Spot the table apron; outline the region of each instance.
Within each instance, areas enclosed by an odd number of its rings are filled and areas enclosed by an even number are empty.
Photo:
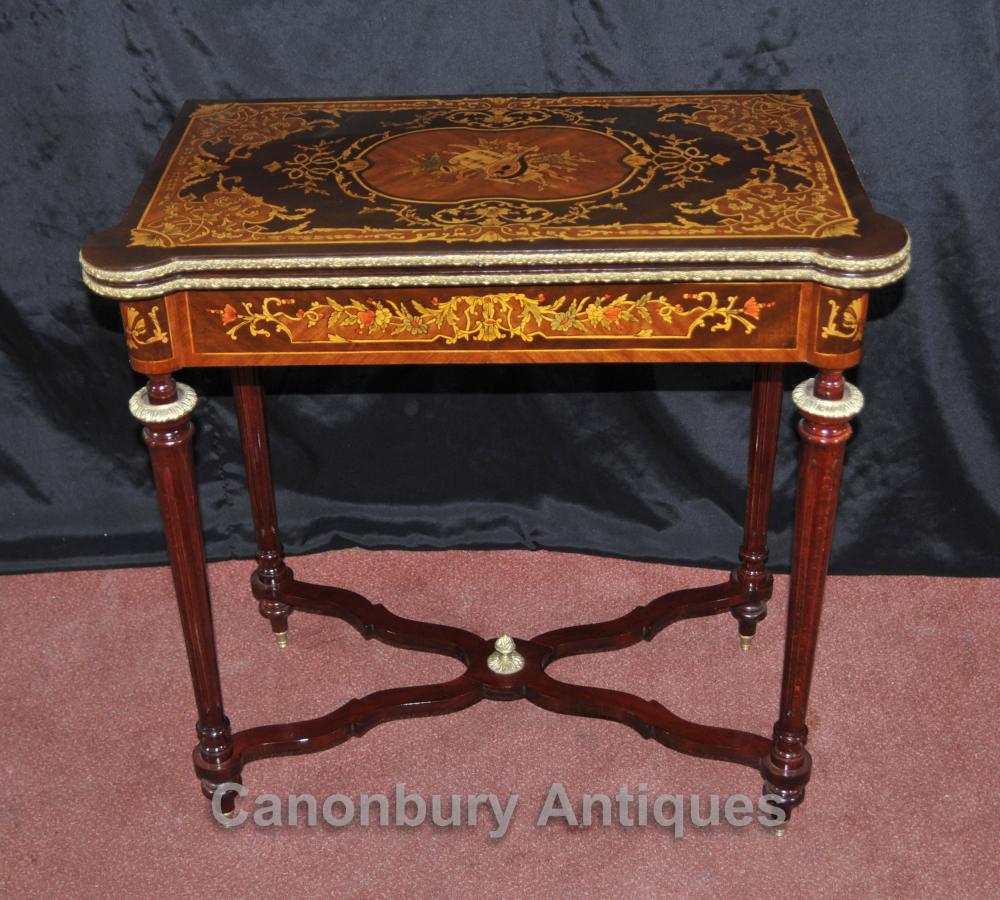
[[[868,294],[802,282],[694,282],[690,283],[517,286],[486,289],[479,287],[308,290],[180,291],[155,300],[125,301],[120,305],[132,368],[147,374],[160,374],[191,366],[231,366],[609,362],[807,362],[823,368],[848,368],[860,360]]]

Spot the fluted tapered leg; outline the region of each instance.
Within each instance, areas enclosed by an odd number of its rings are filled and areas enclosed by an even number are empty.
[[[768,556],[768,526],[782,397],[782,364],[758,364],[753,384],[748,473],[748,482],[744,537],[739,555],[741,561],[735,575],[744,589],[745,602],[734,608],[731,612],[738,622],[742,650],[748,650],[758,623],[766,617],[768,600],[772,594],[773,578],[766,568]]]
[[[788,618],[779,716],[775,725],[770,755],[764,765],[765,791],[777,795],[787,814],[802,801],[811,772],[811,757],[806,749],[807,735],[806,716],[827,570],[832,542],[845,445],[851,433],[850,419],[860,411],[863,401],[859,390],[845,382],[841,371],[822,371],[817,378],[802,383],[792,395],[803,416],[798,428],[803,440],[800,452]]]
[[[202,531],[195,484],[192,447],[193,427],[191,418],[197,399],[191,388],[175,382],[169,375],[151,376],[147,387],[133,395],[129,408],[144,425],[143,436],[149,448],[198,713],[196,728],[199,743],[196,752],[206,763],[220,763],[232,754],[231,726],[224,713],[210,602]],[[222,801],[222,812],[232,811],[234,795],[228,794]],[[202,779],[202,790],[210,797],[216,785]]]
[[[256,536],[258,565],[251,582],[254,595],[258,600],[260,613],[269,621],[279,647],[287,647],[289,606],[278,599],[278,589],[281,583],[292,579],[292,571],[285,565],[283,548],[279,536],[272,478],[263,391],[257,368],[241,367],[232,369],[232,382],[247,476],[248,488]]]

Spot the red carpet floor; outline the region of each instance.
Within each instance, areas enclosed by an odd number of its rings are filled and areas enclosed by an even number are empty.
[[[613,723],[552,715],[525,703],[483,703],[453,716],[391,723],[323,754],[253,763],[244,772],[249,811],[257,794],[392,794],[396,782],[422,797],[497,793],[521,798],[506,836],[493,840],[491,816],[474,827],[342,827],[222,828],[214,822],[192,776],[193,705],[168,570],[145,569],[14,576],[1,579],[4,655],[0,893],[6,897],[400,897],[566,897],[618,895],[632,897],[995,897],[1000,895],[998,704],[1000,693],[1000,582],[884,577],[830,579],[811,707],[814,780],[784,839],[759,825],[688,828],[680,839],[663,827],[535,825],[550,785],[562,782],[570,798],[647,785],[646,794],[758,795],[761,780],[751,769],[684,757]],[[714,582],[718,573],[555,553],[342,551],[292,561],[298,577],[353,588],[402,615],[457,624],[483,634],[529,635],[557,626],[613,617],[669,589]],[[366,642],[342,622],[294,614],[289,649],[279,652],[247,595],[248,562],[210,567],[225,700],[234,728],[313,716],[375,689],[444,679],[461,671],[458,662]],[[561,662],[551,671],[566,680],[616,687],[660,700],[683,717],[769,734],[776,713],[787,581],[779,578],[771,613],[748,656],[739,653],[734,622],[727,616],[677,623],[649,645]]]

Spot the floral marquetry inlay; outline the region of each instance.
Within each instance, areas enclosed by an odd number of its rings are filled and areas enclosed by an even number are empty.
[[[489,342],[512,339],[522,342],[606,338],[690,339],[696,331],[754,333],[762,317],[776,304],[760,302],[754,295],[720,297],[717,291],[684,292],[677,301],[651,291],[634,295],[629,293],[571,296],[505,292],[432,298],[426,302],[385,298],[339,299],[332,297],[312,301],[307,307],[294,298],[268,297],[208,310],[218,316],[218,324],[234,342],[245,336],[300,343],[430,343]]]
[[[655,96],[434,98],[208,104],[196,108],[131,237],[131,246],[163,247],[322,243],[369,245],[657,240],[667,238],[821,238],[857,234],[857,223],[821,138],[808,98],[795,94],[697,94]]]
[[[439,150],[430,150],[413,155],[411,168],[404,174],[418,178],[428,176],[438,182],[448,182],[462,187],[463,193],[468,182],[478,179],[486,183],[485,190],[492,194],[508,190],[513,186],[523,188],[529,195],[574,183],[576,170],[583,166],[593,166],[595,161],[568,147],[558,150],[544,150],[538,145],[511,138],[485,138],[473,135],[466,136],[467,143],[447,143]]]

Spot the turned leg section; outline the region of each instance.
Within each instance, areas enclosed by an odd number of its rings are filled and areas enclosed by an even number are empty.
[[[763,764],[765,792],[776,795],[787,816],[802,801],[811,771],[811,759],[806,747],[808,731],[805,723],[825,583],[833,534],[845,444],[851,434],[850,420],[862,409],[863,397],[856,387],[845,382],[842,371],[821,371],[818,377],[800,384],[793,393],[793,400],[803,416],[799,424],[801,439],[788,615],[779,717],[775,725],[771,752]]]
[[[741,649],[748,652],[758,624],[767,615],[767,602],[772,593],[773,578],[766,568],[768,556],[767,540],[778,432],[782,400],[782,364],[759,364],[756,369],[753,386],[748,472],[748,484],[743,543],[739,553],[741,562],[734,575],[743,589],[744,602],[733,608],[732,613],[738,622]]]
[[[288,642],[288,617],[292,607],[280,601],[280,585],[292,579],[292,571],[285,565],[283,548],[279,536],[272,478],[263,391],[257,368],[241,367],[232,369],[233,390],[247,475],[248,488],[256,536],[258,566],[251,580],[252,590],[259,603],[259,611],[269,622],[279,647],[284,649]]]
[[[151,376],[147,386],[135,394],[130,401],[131,413],[144,424],[143,437],[149,448],[162,518],[167,548],[198,711],[196,753],[204,763],[214,766],[224,763],[232,754],[230,723],[224,713],[216,653],[201,525],[196,493],[192,448],[193,426],[190,419],[198,399],[191,388],[175,382],[169,375]],[[234,797],[226,796],[222,806],[224,812],[232,810]],[[202,780],[203,791],[209,796],[216,785]]]

